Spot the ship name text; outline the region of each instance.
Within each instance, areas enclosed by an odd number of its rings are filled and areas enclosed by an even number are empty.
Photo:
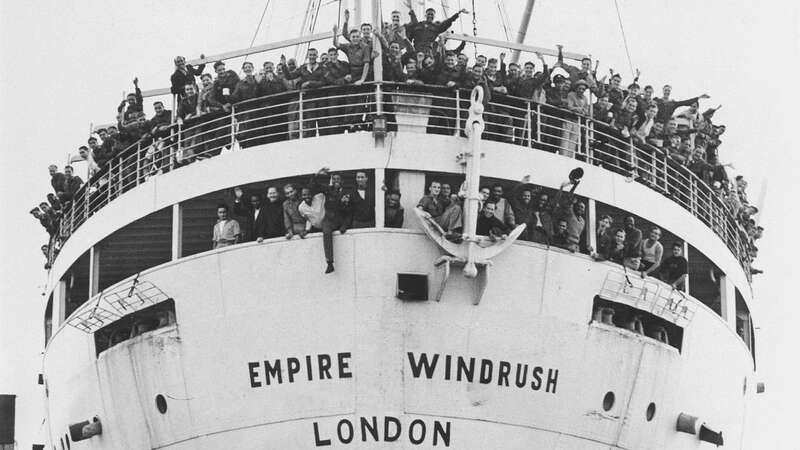
[[[446,381],[451,381],[487,384],[539,391],[544,387],[544,392],[555,394],[559,370],[525,363],[512,363],[505,361],[496,361],[459,356],[408,352],[407,354],[412,377],[417,378],[424,378],[431,379],[440,378]]]
[[[326,354],[308,355],[300,358],[290,357],[283,359],[256,361],[248,362],[248,373],[251,389],[275,384],[290,383],[301,380],[314,381],[312,380],[341,379],[352,378],[353,375],[350,368],[351,352],[341,352],[333,355]]]

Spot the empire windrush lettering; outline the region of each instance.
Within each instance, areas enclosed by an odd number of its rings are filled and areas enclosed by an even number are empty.
[[[408,352],[408,360],[412,376],[416,378],[424,378],[431,379],[440,378],[446,381],[451,381],[487,384],[495,383],[499,386],[527,389],[538,391],[544,387],[545,392],[555,394],[559,369],[547,368],[520,363],[513,364],[506,361],[494,361],[483,358],[457,356],[446,354],[446,355]],[[542,378],[546,371],[546,378]]]
[[[343,444],[350,444],[354,442],[395,442],[405,435],[412,445],[420,445],[424,444],[435,446],[442,445],[446,448],[450,446],[451,423],[434,420],[432,424],[420,419],[413,419],[404,430],[402,420],[395,417],[384,416],[381,428],[377,416],[360,417],[357,424],[345,417],[338,421],[335,434],[329,429],[321,429],[319,422],[313,422],[314,437],[316,447],[331,446],[334,439]]]
[[[290,357],[283,359],[256,361],[248,362],[248,373],[251,389],[285,383],[292,383],[303,380],[311,381],[315,380],[340,379],[352,378],[353,374],[350,370],[351,352],[341,352],[334,355],[320,354],[314,356],[308,355],[300,358]]]

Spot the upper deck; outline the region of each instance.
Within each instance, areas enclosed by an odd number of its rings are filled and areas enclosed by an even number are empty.
[[[372,131],[375,149],[391,149],[392,136],[408,133],[447,136],[456,141],[463,141],[463,125],[467,115],[468,95],[465,90],[382,82],[285,92],[233,104],[230,112],[222,112],[173,124],[155,137],[140,140],[115,157],[78,191],[73,201],[64,211],[60,235],[64,242],[96,213],[131,190],[171,171],[177,171],[198,160],[241,149],[263,147],[277,142],[307,139],[356,131]],[[533,151],[552,153],[614,173],[658,193],[680,207],[684,215],[696,218],[715,235],[741,264],[748,279],[750,259],[748,242],[731,210],[707,184],[684,166],[677,164],[661,149],[620,136],[606,124],[559,108],[512,96],[496,96],[487,106],[485,140],[507,143]]]

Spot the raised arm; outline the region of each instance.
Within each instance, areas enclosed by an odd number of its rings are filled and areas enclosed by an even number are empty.
[[[456,13],[452,16],[448,18],[440,23],[437,28],[438,33],[442,33],[450,28],[456,19],[462,14],[468,13],[467,9],[462,9]]]

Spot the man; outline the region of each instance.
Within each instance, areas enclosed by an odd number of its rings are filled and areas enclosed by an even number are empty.
[[[312,185],[311,187],[303,187],[301,193],[302,200],[298,206],[298,211],[302,217],[306,220],[305,232],[317,232],[322,230],[323,223],[325,212],[325,197],[324,193],[314,193],[316,186]]]
[[[291,239],[295,234],[299,235],[301,239],[304,239],[308,231],[306,228],[307,219],[299,212],[299,207],[302,202],[300,194],[294,185],[290,183],[284,186],[284,193],[286,198],[283,203],[283,214],[284,224],[286,231],[286,239]]]
[[[635,218],[632,216],[627,216],[624,221],[625,233],[624,265],[633,270],[638,270],[641,260],[641,253],[642,231],[635,226]]]
[[[397,43],[402,43],[406,38],[406,34],[405,25],[400,24],[401,18],[401,11],[395,10],[391,12],[391,23],[383,28],[382,36],[388,44]]]
[[[59,199],[62,203],[67,202],[73,200],[75,193],[79,190],[83,183],[83,182],[79,176],[73,176],[73,170],[72,166],[68,165],[64,169],[64,186],[65,190],[59,195],[58,194]]]
[[[387,195],[385,203],[385,221],[384,226],[388,228],[403,228],[404,218],[404,208],[400,205],[401,193],[396,190],[392,190]]]
[[[610,215],[603,215],[598,221],[596,232],[596,243],[597,251],[608,246],[610,241],[612,240],[612,236],[609,234],[613,220]],[[589,248],[589,254],[594,253],[593,249]]]
[[[593,93],[598,94],[598,85],[594,71],[592,69],[592,60],[587,57],[582,58],[580,68],[564,63],[562,51],[562,46],[558,44],[558,58],[555,67],[560,67],[568,73],[570,82],[573,86],[577,81],[582,80],[586,82],[589,90]]]
[[[163,102],[157,101],[153,103],[154,111],[154,115],[150,120],[150,125],[152,128],[152,134],[156,136],[169,130],[172,120],[172,111],[165,109]]]
[[[359,85],[366,81],[370,68],[370,62],[372,58],[373,49],[371,44],[363,40],[358,30],[349,30],[349,33],[345,35],[347,21],[346,19],[342,31],[342,36],[350,42],[348,43],[339,43],[339,37],[338,26],[334,26],[333,47],[342,50],[346,55],[348,59],[350,67],[350,73],[345,79],[347,83],[352,83]],[[345,17],[349,17],[349,13],[346,10]]]
[[[597,261],[609,261],[623,265],[625,258],[625,244],[626,234],[625,230],[619,228],[614,231],[613,238],[605,242],[603,246],[599,248],[597,253],[592,254],[593,259]]]
[[[369,189],[368,184],[368,178],[365,172],[360,171],[356,173],[356,187],[354,191],[351,195],[351,207],[352,221],[351,228],[370,228],[375,227],[375,199],[373,190]]]
[[[429,194],[423,196],[418,203],[417,208],[422,210],[427,218],[431,219],[442,228],[445,233],[445,238],[455,242],[460,240],[460,233],[462,229],[462,212],[460,208],[454,207],[446,210],[447,206],[440,196],[441,192],[441,183],[438,181],[432,181],[429,187]]]
[[[543,244],[549,244],[554,232],[553,227],[553,218],[550,211],[549,202],[549,195],[545,192],[541,192],[538,197],[533,209],[533,213],[529,227],[529,237],[531,241]]]
[[[123,125],[129,125],[134,121],[138,114],[143,112],[143,98],[138,83],[138,78],[134,78],[133,82],[135,89],[135,93],[131,93],[127,95],[125,100],[122,101],[117,110],[119,115],[119,119]]]
[[[316,187],[316,191],[325,194],[325,213],[322,221],[323,241],[324,252],[327,264],[325,272],[327,274],[334,272],[334,257],[332,237],[333,232],[338,229],[343,234],[346,232],[350,219],[349,215],[351,206],[351,195],[345,192],[342,186],[341,176],[338,174],[330,174],[328,167],[323,167],[312,177],[311,184]],[[318,179],[322,176],[331,176],[327,186],[323,186],[318,183]]]
[[[497,218],[495,210],[497,205],[491,200],[485,203],[482,211],[477,220],[476,231],[476,235],[488,236],[491,241],[495,241],[498,239],[506,239],[509,228],[501,220]]]
[[[648,238],[642,242],[641,249],[642,258],[640,267],[641,273],[641,277],[645,278],[652,273],[657,271],[660,267],[663,254],[663,247],[659,240],[661,236],[661,230],[657,227],[653,227]]]
[[[174,58],[175,70],[171,77],[171,93],[178,96],[180,100],[185,94],[185,86],[188,84],[196,85],[195,77],[200,76],[203,72],[205,68],[205,64],[198,65],[196,68],[190,65],[187,65],[184,56],[177,56]],[[199,59],[204,59],[205,57],[202,53]]]
[[[677,108],[683,106],[689,106],[695,103],[700,99],[707,99],[711,97],[705,93],[699,96],[680,101],[670,100],[671,90],[672,89],[670,85],[664,85],[662,89],[662,97],[654,100],[658,106],[658,112],[657,121],[666,122],[670,119]]]
[[[259,238],[263,239],[266,234],[266,221],[263,206],[263,200],[260,194],[255,193],[249,196],[249,203],[244,202],[243,197],[243,191],[239,186],[234,189],[235,198],[234,203],[234,214],[239,217],[244,218],[244,235],[241,240],[245,242],[253,241]]]
[[[531,176],[527,175],[511,190],[509,203],[511,204],[516,224],[526,224],[526,228],[520,239],[528,241],[532,240],[533,235],[531,231],[533,225],[536,207],[533,201],[533,188],[528,184]]]
[[[568,181],[561,184],[559,192],[556,198],[556,203],[557,217],[559,220],[563,219],[567,225],[566,237],[567,241],[567,249],[574,253],[578,251],[579,247],[579,243],[585,226],[585,221],[584,217],[585,211],[585,203],[574,200],[574,191],[580,181]],[[563,190],[569,184],[573,184],[573,188],[565,195]]]
[[[685,284],[685,280],[687,276],[688,261],[682,255],[683,244],[679,242],[675,242],[672,246],[672,255],[661,262],[660,274],[662,281],[670,285],[673,289],[684,290]]]
[[[38,207],[37,207],[30,210],[30,214],[39,221],[39,222],[52,237],[57,231],[57,225],[53,222],[49,216]]]
[[[497,219],[504,223],[507,228],[512,229],[516,226],[516,222],[514,212],[511,203],[504,198],[504,190],[501,184],[494,184],[491,189],[491,193],[488,202],[495,203],[496,207],[493,211]]]
[[[568,223],[566,219],[559,219],[556,224],[555,230],[547,243],[548,246],[551,245],[561,248],[571,250],[569,234],[568,227]]]
[[[239,77],[233,70],[226,70],[225,62],[217,61],[213,66],[217,77],[214,81],[213,85],[214,99],[222,104],[225,111],[230,111],[232,101],[231,97],[237,84],[239,81]]]
[[[414,48],[418,51],[425,51],[432,50],[434,42],[440,34],[448,30],[457,18],[462,14],[468,14],[467,9],[462,9],[452,16],[442,22],[434,21],[435,17],[435,9],[429,7],[425,12],[425,21],[419,22],[413,9],[409,8],[409,13],[411,21],[406,25],[408,38],[414,43]]]
[[[51,177],[51,185],[54,191],[57,195],[61,195],[65,190],[65,175],[57,170],[59,168],[55,165],[51,165],[47,168]]]
[[[229,211],[227,205],[221,204],[217,206],[217,217],[218,219],[213,229],[212,246],[215,249],[233,245],[239,242],[241,234],[239,223],[235,220],[228,218]]]
[[[264,230],[262,235],[258,236],[257,241],[261,242],[265,239],[273,238],[283,236],[287,233],[284,223],[283,204],[280,198],[278,188],[270,185],[267,189],[266,202],[262,204],[264,211]]]

